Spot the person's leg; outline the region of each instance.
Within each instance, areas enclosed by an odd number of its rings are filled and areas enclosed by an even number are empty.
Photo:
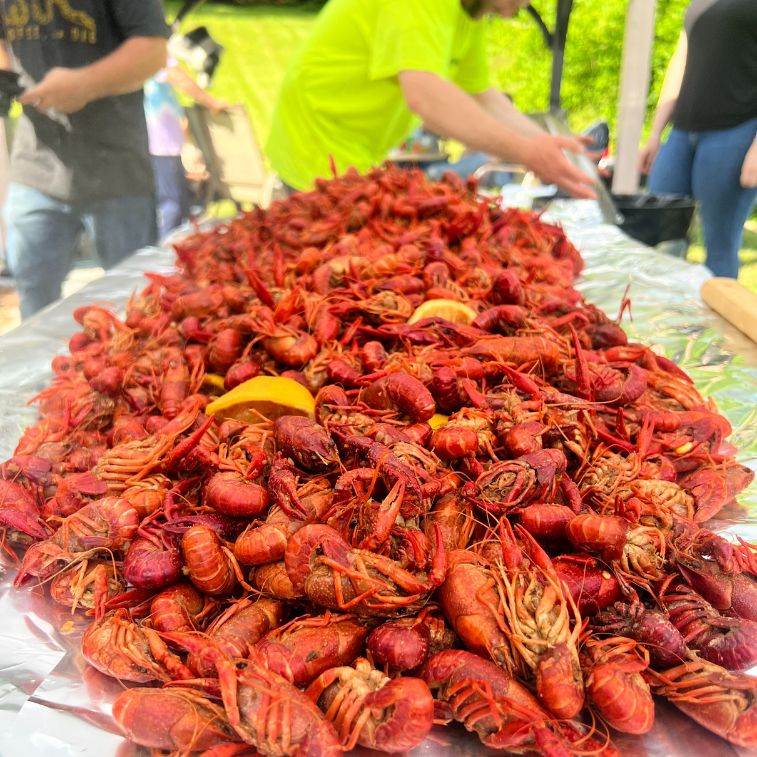
[[[158,214],[159,237],[162,238],[189,218],[190,211],[189,192],[183,165],[179,156],[151,156],[151,160],[155,179],[156,199]]]
[[[86,223],[92,234],[100,263],[106,269],[111,268],[133,252],[143,247],[155,244],[157,237],[157,229],[154,198],[150,196],[132,196],[104,200],[83,205],[82,210]]]
[[[61,296],[61,285],[69,269],[73,253],[81,228],[81,223],[77,215],[73,213],[71,207],[36,190],[19,184],[11,184],[8,190],[5,207],[5,217],[8,230],[8,264],[17,286],[20,302],[21,318],[25,319]]]
[[[707,252],[706,265],[717,276],[737,278],[739,269],[739,252],[743,236],[743,228],[757,197],[757,188],[745,189],[740,184],[741,167],[745,156],[757,132],[757,118],[737,127],[701,133],[694,161],[693,172],[694,195],[700,204],[700,212],[704,241]]]
[[[671,194],[692,195],[691,173],[694,154],[694,146],[692,137],[688,132],[672,129],[666,141],[660,149],[649,173],[647,187],[650,192],[657,194]]]

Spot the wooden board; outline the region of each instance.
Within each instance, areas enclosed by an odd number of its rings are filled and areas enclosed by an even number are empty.
[[[733,279],[716,277],[705,281],[701,288],[701,295],[704,302],[712,309],[754,341],[757,342],[757,295]]]

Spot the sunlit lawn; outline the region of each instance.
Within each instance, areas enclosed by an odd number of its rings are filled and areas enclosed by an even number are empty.
[[[740,256],[741,265],[738,281],[753,292],[757,293],[757,224],[749,223],[750,228],[745,229]],[[702,244],[701,231],[699,224],[695,221],[692,231],[692,243],[688,251],[687,259],[693,262],[703,263],[705,255]]]

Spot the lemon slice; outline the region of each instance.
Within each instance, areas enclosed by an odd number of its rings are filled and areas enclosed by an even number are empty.
[[[206,373],[203,379],[203,383],[214,388],[224,390],[224,377],[220,375],[211,373]]]
[[[436,413],[428,420],[428,424],[430,425],[432,429],[436,430],[447,424],[450,418],[447,415]]]
[[[207,405],[205,411],[207,415],[212,415],[221,420],[232,419],[246,423],[260,422],[260,415],[272,420],[284,415],[298,415],[314,418],[315,400],[306,388],[293,379],[283,377],[257,376],[238,385]]]
[[[411,324],[423,319],[433,317],[442,318],[453,323],[468,325],[476,318],[476,312],[470,307],[458,301],[447,299],[432,299],[426,301],[419,305],[410,317],[407,322]]]

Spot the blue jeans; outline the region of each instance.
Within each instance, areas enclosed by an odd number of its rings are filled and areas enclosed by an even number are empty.
[[[97,255],[102,266],[108,270],[137,249],[156,242],[156,219],[154,198],[150,196],[135,196],[78,203],[64,203],[25,185],[10,183],[5,205],[8,244],[7,255],[9,268],[16,281],[20,301],[21,317],[25,319],[60,297],[62,284],[70,268],[80,234],[85,228],[94,239]]]
[[[189,219],[190,215],[190,193],[183,164],[180,156],[159,156],[151,155],[151,160],[155,181],[159,236],[163,237]]]
[[[673,129],[657,155],[649,175],[648,188],[652,193],[667,193],[693,196],[698,202],[706,251],[706,265],[717,276],[737,278],[739,267],[738,255],[743,236],[743,228],[757,197],[757,188],[745,189],[740,185],[740,174],[743,160],[757,133],[757,118],[728,129],[697,132],[689,132]]]

